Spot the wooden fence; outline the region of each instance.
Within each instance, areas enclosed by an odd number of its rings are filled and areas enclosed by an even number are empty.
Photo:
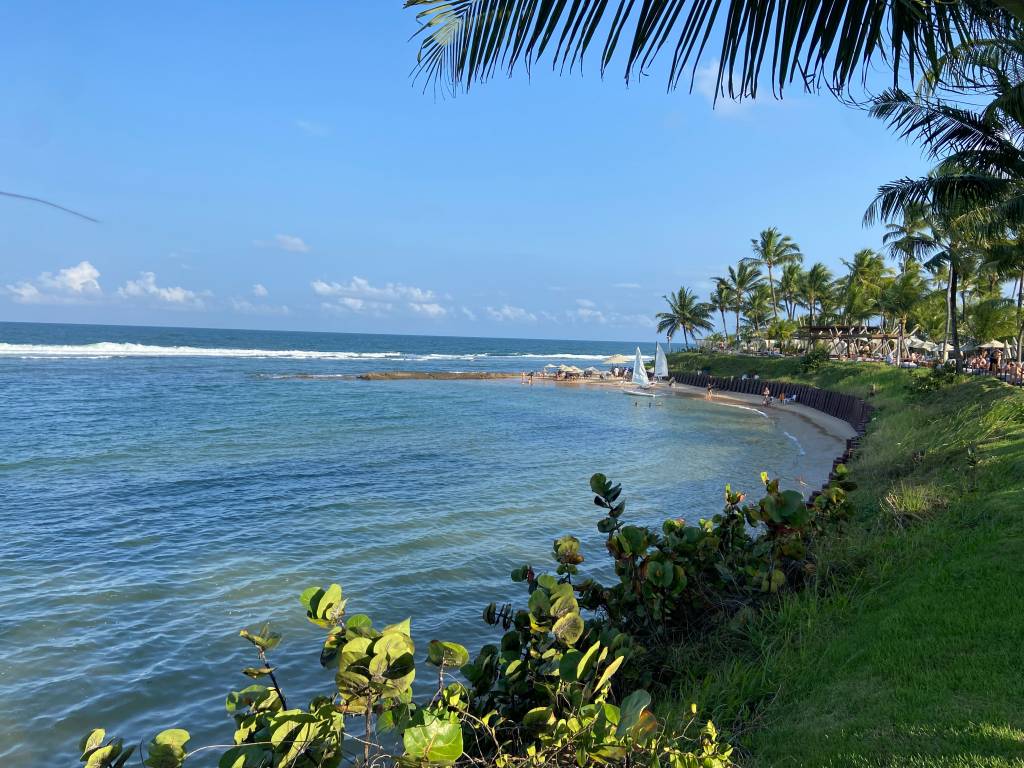
[[[809,385],[780,382],[762,379],[727,377],[718,377],[700,373],[683,373],[673,370],[672,375],[677,383],[696,387],[705,388],[710,384],[716,391],[733,392],[761,396],[766,385],[774,398],[779,399],[783,393],[788,397],[796,396],[797,403],[820,411],[849,423],[859,435],[863,435],[874,408],[855,396],[820,389]]]

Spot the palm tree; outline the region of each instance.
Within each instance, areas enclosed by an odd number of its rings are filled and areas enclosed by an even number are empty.
[[[749,323],[753,328],[755,335],[759,335],[763,326],[767,326],[768,322],[773,319],[772,314],[773,306],[772,293],[767,284],[761,283],[747,293],[743,306],[743,313]]]
[[[726,322],[725,312],[731,308],[731,292],[727,282],[720,278],[715,278],[715,287],[711,293],[709,298],[709,302],[712,307],[719,312],[721,318],[723,332],[727,337],[728,333]]]
[[[897,357],[897,365],[901,364],[907,320],[909,316],[919,304],[926,290],[925,282],[921,276],[916,262],[910,260],[907,264],[907,269],[903,271],[884,289],[879,297],[879,305],[885,312],[896,320],[898,336]]]
[[[798,304],[799,287],[803,278],[803,271],[800,264],[793,263],[785,266],[779,282],[779,291],[782,296],[782,302],[786,310],[788,320],[792,321]]]
[[[744,261],[767,268],[773,319],[778,320],[778,303],[776,295],[773,271],[775,267],[784,267],[790,264],[801,264],[803,257],[798,245],[788,236],[783,236],[777,228],[772,227],[761,232],[759,237],[750,241],[755,256],[747,257]]]
[[[689,345],[689,336],[696,337],[699,331],[714,330],[710,318],[713,309],[710,304],[699,302],[696,294],[687,288],[682,287],[674,294],[669,294],[663,297],[669,306],[669,311],[657,313],[658,324],[657,328],[659,333],[666,333],[669,343],[676,333],[682,331],[685,345]]]
[[[417,12],[421,42],[415,73],[431,85],[453,90],[470,87],[501,72],[511,74],[519,65],[528,71],[545,58],[556,68],[573,70],[592,46],[599,50],[601,73],[605,72],[621,43],[626,48],[625,77],[628,82],[645,74],[659,54],[667,50],[669,88],[687,81],[705,53],[719,62],[717,92],[739,97],[755,96],[765,61],[770,62],[770,83],[777,94],[795,80],[807,88],[824,86],[841,93],[880,62],[892,70],[894,81],[910,77],[948,52],[966,35],[1011,37],[1024,19],[1019,0],[963,0],[945,3],[914,0],[848,0],[827,4],[809,0],[734,0],[727,4],[700,0],[638,3],[633,0],[576,0],[572,2],[521,2],[517,0],[406,0],[405,5]]]
[[[877,313],[879,297],[891,275],[891,271],[885,265],[883,257],[872,249],[862,249],[854,254],[852,261],[841,260],[848,270],[847,275],[839,281],[843,303],[843,316],[846,321],[864,321]]]
[[[718,283],[723,283],[728,289],[731,307],[735,314],[735,326],[736,344],[739,345],[740,317],[746,295],[758,285],[763,283],[763,277],[759,269],[753,265],[742,261],[735,267],[729,266],[727,276],[712,278]]]
[[[923,205],[918,204],[910,206],[902,212],[902,220],[899,224],[891,222],[886,224],[886,232],[883,238],[883,244],[888,249],[890,257],[899,263],[899,272],[903,274],[908,268],[909,264],[919,259],[921,246],[927,243],[931,225],[928,216],[928,208]]]
[[[1012,40],[982,41],[956,48],[929,73],[929,87],[913,95],[894,89],[875,99],[871,112],[902,136],[920,143],[937,164],[927,176],[916,179],[904,178],[882,186],[864,217],[868,224],[879,218],[889,219],[923,205],[941,225],[941,235],[933,224],[931,267],[947,266],[947,337],[951,339],[958,368],[963,364],[959,349],[957,296],[961,277],[976,257],[972,245],[981,237],[1002,237],[1006,230],[1024,227],[1024,151],[1021,146],[1024,129],[1024,101],[1021,97],[1024,42],[1019,36]],[[977,106],[970,100],[950,101],[951,88],[990,98],[985,106]],[[966,305],[966,295],[961,294],[961,303]]]
[[[1017,362],[1024,362],[1024,240],[1018,233],[1006,239],[993,243],[989,250],[990,261],[989,266],[1003,279],[1013,279],[1014,285],[1011,294],[1015,299],[1016,329],[1015,333],[1017,340]]]
[[[804,274],[800,289],[800,295],[804,306],[808,308],[809,316],[808,326],[815,326],[815,311],[831,291],[833,280],[832,273],[824,264],[817,262]]]

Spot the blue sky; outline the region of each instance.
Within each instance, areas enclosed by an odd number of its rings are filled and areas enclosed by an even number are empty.
[[[627,88],[615,71],[603,82],[591,64],[582,75],[556,77],[546,70],[492,82],[456,99],[438,100],[412,83],[415,21],[399,0],[295,3],[97,3],[36,1],[8,6],[0,33],[0,190],[43,196],[101,219],[98,225],[23,202],[0,198],[0,320],[11,320],[598,339],[649,339],[663,294],[685,284],[705,295],[712,277],[749,252],[749,239],[768,226],[778,226],[798,240],[808,259],[836,266],[860,247],[877,247],[881,232],[862,228],[861,215],[879,183],[925,170],[918,151],[889,135],[882,125],[826,96],[787,95],[786,100],[711,107],[704,71],[694,93],[667,93],[658,74]]]

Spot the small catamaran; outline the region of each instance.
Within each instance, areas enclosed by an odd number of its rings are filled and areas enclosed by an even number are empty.
[[[667,379],[669,375],[666,355],[665,354],[659,343],[656,343],[656,350],[654,376],[656,380],[661,379]]]
[[[652,390],[652,385],[648,377],[644,364],[640,348],[637,346],[634,360],[632,377],[631,381],[634,386],[633,389],[624,390],[625,394],[638,397],[656,397],[659,395]]]

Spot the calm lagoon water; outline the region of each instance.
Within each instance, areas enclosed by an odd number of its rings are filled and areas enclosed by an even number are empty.
[[[779,428],[756,413],[674,397],[655,408],[603,387],[523,386],[518,381],[366,382],[335,377],[370,370],[538,370],[549,361],[589,365],[610,354],[631,352],[633,344],[0,323],[0,692],[0,764],[12,768],[76,763],[76,740],[98,725],[135,741],[167,726],[186,727],[196,744],[229,742],[233,726],[222,710],[225,693],[250,683],[239,671],[255,661],[238,629],[270,618],[286,638],[275,654],[286,693],[295,706],[331,683],[317,663],[321,632],[306,622],[296,597],[305,586],[338,581],[345,589],[351,612],[368,612],[381,624],[411,616],[420,653],[432,637],[455,640],[474,650],[495,636],[478,615],[489,600],[522,600],[508,572],[523,561],[547,567],[552,538],[574,532],[597,563],[602,551],[587,479],[598,470],[624,483],[628,519],[655,525],[668,516],[696,519],[720,508],[723,483],[754,489],[761,469],[792,478],[798,471],[799,449]]]

